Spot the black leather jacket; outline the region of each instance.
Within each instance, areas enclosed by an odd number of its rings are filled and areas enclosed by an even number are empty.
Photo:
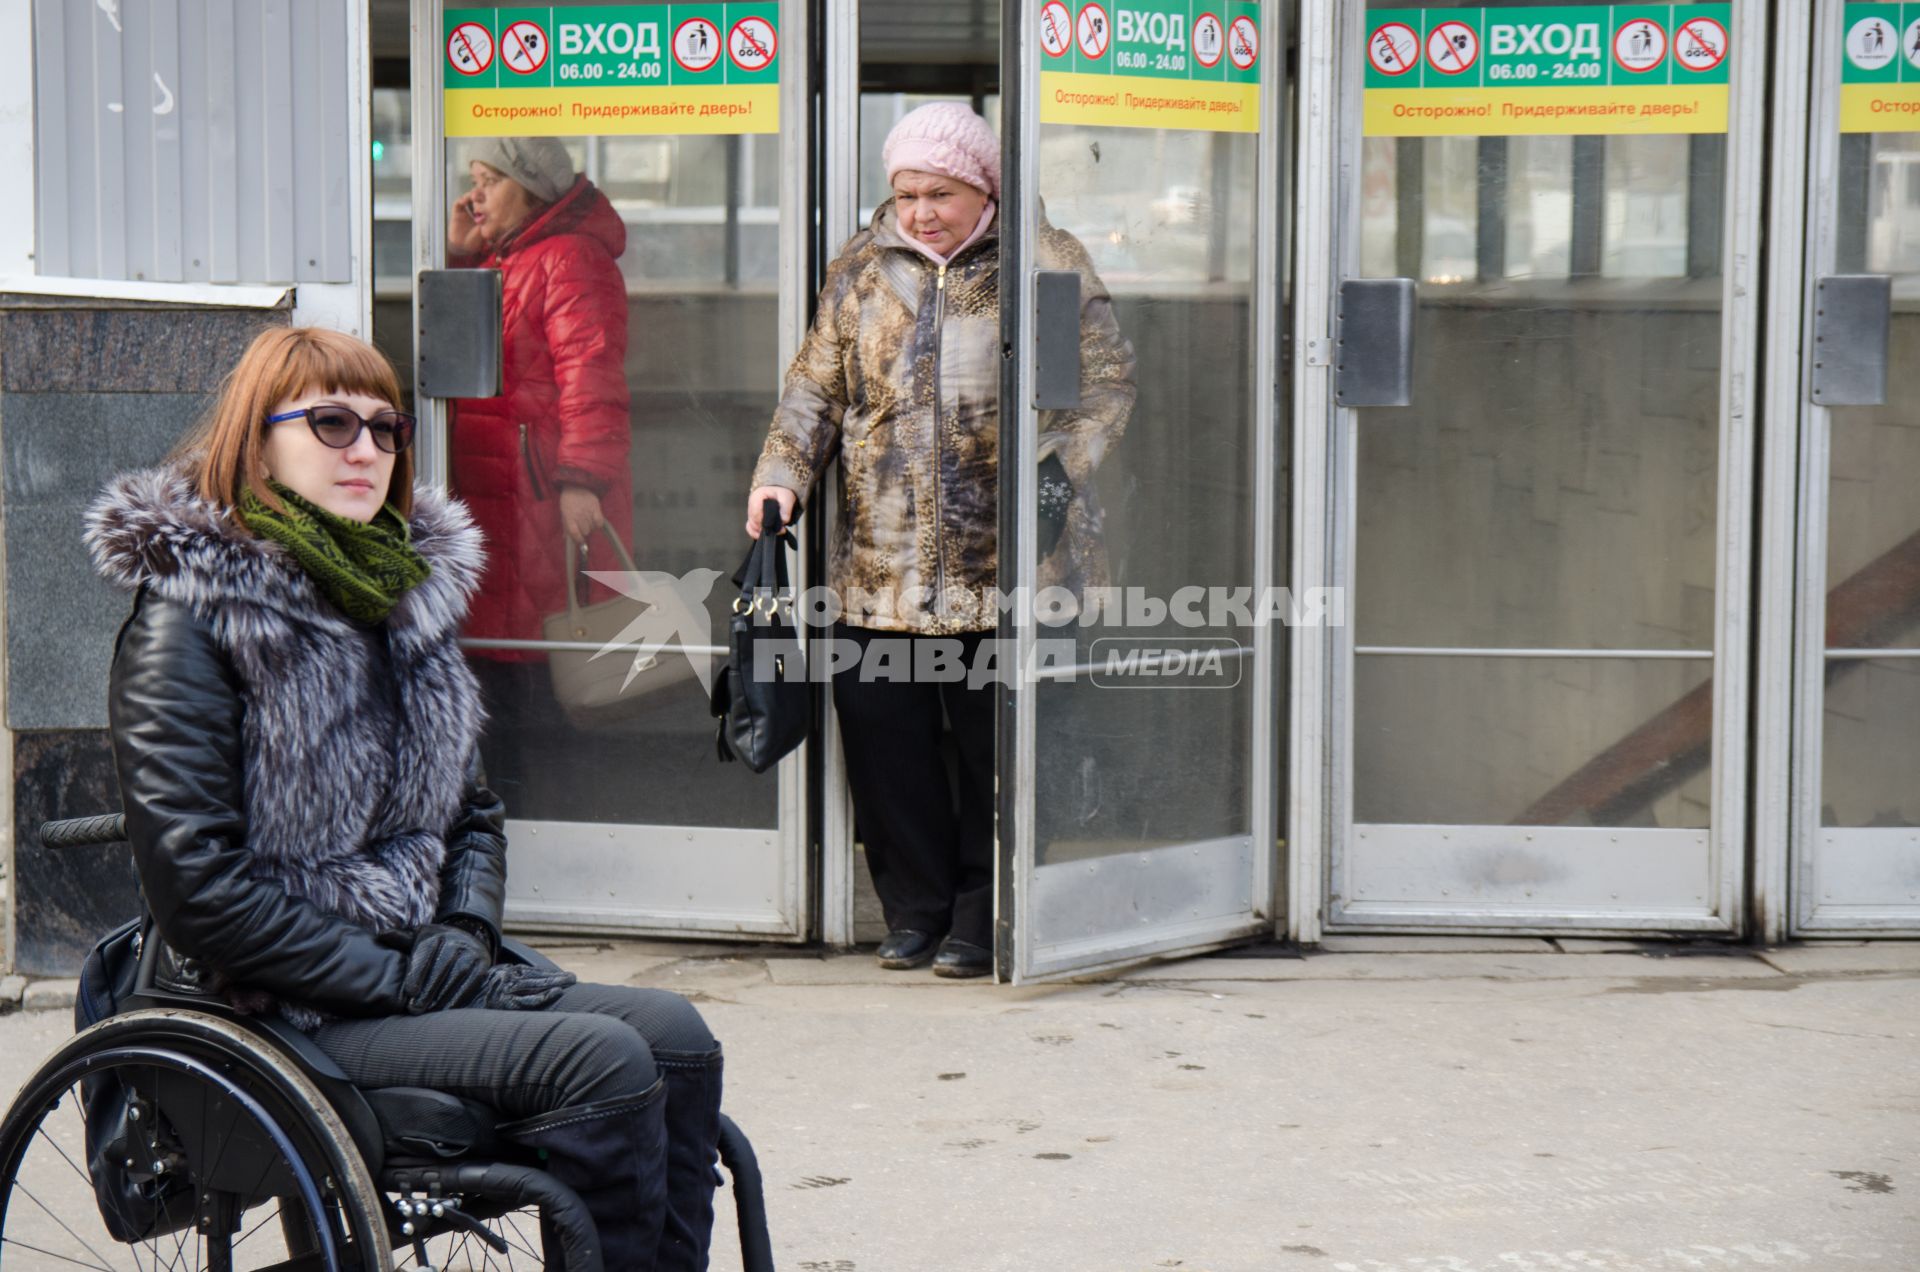
[[[212,967],[226,983],[258,989],[341,1016],[376,1016],[403,1013],[402,982],[407,966],[406,944],[324,911],[254,872],[244,800],[243,692],[240,677],[210,630],[184,603],[141,593],[121,633],[111,675],[110,718],[128,830],[144,895],[160,934],[173,948]],[[506,872],[503,804],[486,785],[474,752],[461,811],[444,833],[447,850],[436,920],[463,919],[499,936]]]

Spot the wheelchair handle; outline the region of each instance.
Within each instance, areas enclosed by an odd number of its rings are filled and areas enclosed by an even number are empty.
[[[39,831],[40,843],[48,849],[61,849],[123,842],[127,839],[124,813],[113,813],[80,818],[51,821],[42,824]]]

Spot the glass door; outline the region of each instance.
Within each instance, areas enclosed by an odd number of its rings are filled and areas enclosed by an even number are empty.
[[[1268,930],[1274,837],[1274,622],[1269,624],[1274,456],[1282,38],[1280,4],[1147,0],[1135,6],[1019,0],[1005,6],[1005,236],[1002,249],[1002,322],[1011,356],[1003,384],[1000,461],[1002,644],[1010,671],[1002,711],[998,964],[1016,982],[1215,944]]]
[[[1739,931],[1743,863],[1752,385],[1765,7],[1751,3],[1415,7],[1375,1],[1334,6],[1344,156],[1333,158],[1337,276],[1329,300],[1326,550],[1313,567],[1347,589],[1348,623],[1326,641],[1327,745],[1313,779],[1325,783],[1325,833],[1324,924],[1334,930]],[[1340,326],[1361,279],[1405,279],[1414,299],[1405,329]]]
[[[586,3],[474,8],[415,0],[416,265],[499,270],[504,303],[500,392],[431,403],[438,473],[473,510],[488,538],[489,566],[464,642],[490,709],[483,759],[507,805],[514,860],[506,918],[520,928],[795,939],[805,936],[805,756],[795,755],[766,777],[717,759],[705,685],[724,649],[730,573],[744,554],[743,501],[785,366],[805,321],[810,156],[807,3]]]
[[[1816,5],[1809,213],[1810,222],[1801,457],[1800,618],[1796,664],[1798,752],[1794,766],[1793,913],[1796,934],[1867,933],[1920,936],[1920,683],[1920,403],[1920,4],[1827,2]]]

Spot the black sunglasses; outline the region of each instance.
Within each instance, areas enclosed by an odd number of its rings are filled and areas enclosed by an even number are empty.
[[[357,441],[363,428],[370,430],[377,448],[387,453],[396,454],[407,449],[413,441],[417,421],[414,416],[394,410],[379,411],[367,420],[345,406],[323,405],[286,412],[268,417],[269,424],[304,418],[313,434],[323,445],[335,449],[347,449]]]

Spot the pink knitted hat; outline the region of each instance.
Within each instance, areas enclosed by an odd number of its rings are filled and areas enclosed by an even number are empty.
[[[885,140],[882,157],[889,183],[902,170],[922,171],[951,177],[986,192],[997,200],[1000,183],[1000,146],[998,137],[983,118],[959,102],[933,102],[913,110],[896,123]]]

